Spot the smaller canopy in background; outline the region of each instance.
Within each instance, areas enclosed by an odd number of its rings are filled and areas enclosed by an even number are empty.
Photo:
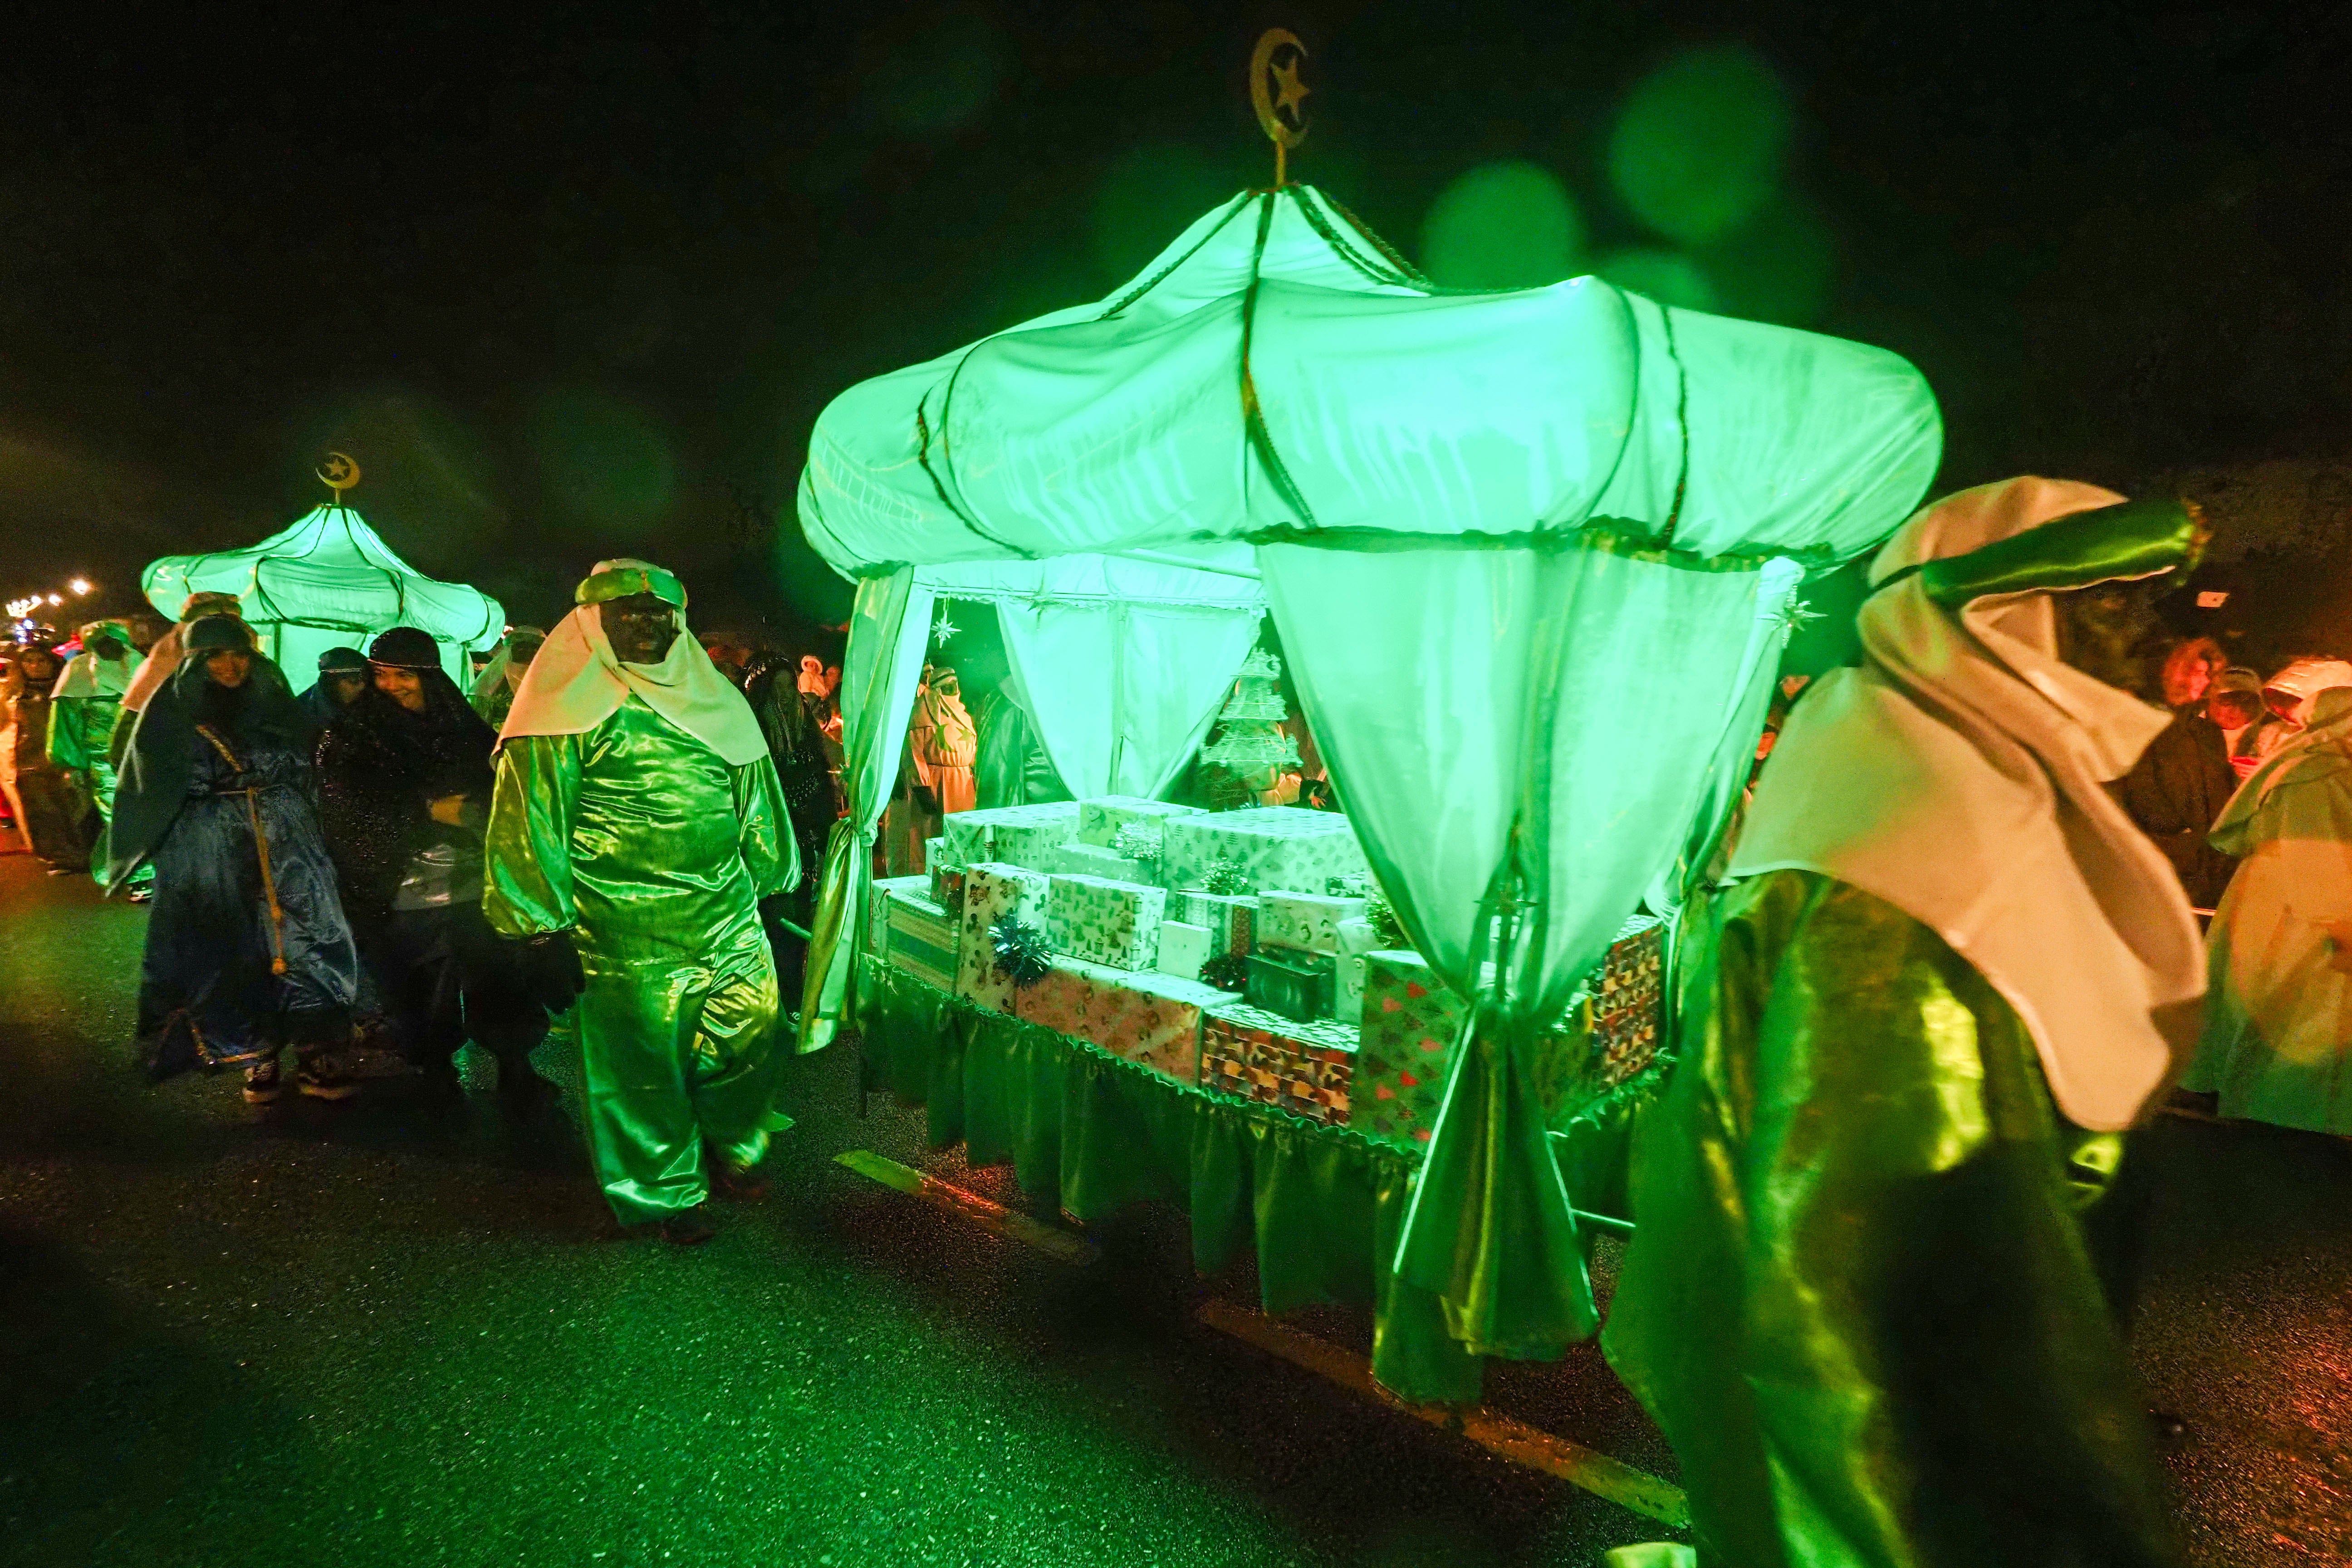
[[[471,586],[425,578],[394,553],[360,515],[339,499],[317,508],[284,531],[243,550],[161,558],[145,567],[142,589],[159,613],[175,618],[191,593],[219,592],[237,596],[245,619],[259,632],[262,650],[278,663],[297,687],[308,684],[319,654],[332,647],[357,643],[396,626],[415,626],[436,638],[452,679],[467,681],[467,652],[493,647],[504,630],[504,611],[499,602]]]

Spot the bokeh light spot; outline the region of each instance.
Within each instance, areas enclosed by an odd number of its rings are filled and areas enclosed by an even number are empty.
[[[1458,176],[1433,203],[1423,225],[1423,268],[1433,281],[1452,289],[1504,289],[1548,285],[1577,274],[1583,258],[1584,226],[1575,202],[1557,176],[1536,163],[1514,160],[1481,164]]]
[[[634,537],[666,517],[677,494],[677,465],[670,441],[649,416],[618,399],[596,391],[574,388],[549,392],[534,401],[530,424],[534,448],[544,477],[544,493],[562,518],[610,537]]]
[[[1636,85],[1619,115],[1609,146],[1610,179],[1632,212],[1650,229],[1686,245],[1703,245],[1730,233],[1765,206],[1779,187],[1792,118],[1785,90],[1773,70],[1744,47],[1722,46],[1687,51],[1672,58]]]
[[[1608,282],[1665,305],[1713,312],[1720,307],[1717,293],[1705,268],[1696,259],[1674,251],[1653,247],[1637,247],[1612,252],[1594,270]]]

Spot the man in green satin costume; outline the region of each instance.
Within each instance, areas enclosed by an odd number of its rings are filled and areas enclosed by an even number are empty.
[[[122,700],[137,663],[127,623],[108,618],[83,626],[78,633],[84,650],[67,664],[53,692],[47,743],[49,761],[78,777],[96,808],[100,835],[91,858],[92,875],[101,887],[107,886],[107,831],[113,814],[118,774],[110,751],[122,711]],[[129,892],[133,901],[144,901],[152,888],[152,871],[143,867],[132,874]]]
[[[2105,793],[2168,717],[2100,679],[2103,611],[2126,596],[2111,584],[2161,575],[2192,558],[2201,533],[2192,511],[2066,482],[2020,479],[1960,493],[1912,518],[1879,555],[1861,617],[1864,662],[1822,679],[1797,707],[1760,780],[1724,885],[1685,915],[1678,1067],[1667,1094],[1638,1131],[1632,1177],[1636,1226],[1603,1340],[1612,1363],[1670,1437],[1681,1460],[1701,1563],[1748,1568],[2141,1568],[2177,1561],[2153,1458],[2151,1428],[2086,1230],[2113,1202],[2123,1137],[2168,1085],[2193,1035],[2203,975],[2197,929],[2170,867]]]
[[[773,1106],[786,1050],[778,1036],[777,974],[756,905],[798,880],[797,851],[775,770],[750,707],[684,627],[685,592],[673,574],[638,561],[603,562],[576,592],[577,608],[551,631],[517,691],[503,730],[486,845],[485,913],[498,932],[533,943],[546,970],[575,977],[549,998],[556,1005],[576,985],[588,1144],[607,1200],[623,1226],[652,1224],[680,1245],[709,1239],[708,1195],[754,1196],[770,1132],[791,1124]]]

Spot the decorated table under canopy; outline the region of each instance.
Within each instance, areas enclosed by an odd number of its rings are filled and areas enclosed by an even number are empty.
[[[245,619],[260,633],[262,650],[278,664],[298,690],[312,681],[318,655],[338,645],[363,647],[373,636],[396,626],[415,626],[435,637],[451,678],[469,684],[467,653],[493,647],[505,629],[504,611],[498,601],[467,584],[445,583],[425,577],[402,560],[345,500],[342,491],[358,478],[356,464],[336,469],[332,458],[321,471],[335,497],[276,534],[244,549],[158,559],[142,572],[142,590],[159,613],[175,620],[191,594],[211,591],[236,595]]]
[[[824,1044],[845,1015],[863,1024],[894,1088],[931,1100],[934,1137],[967,1136],[1083,1217],[1141,1194],[1191,1203],[1204,1263],[1254,1218],[1269,1307],[1334,1294],[1374,1303],[1376,1375],[1409,1397],[1472,1397],[1478,1355],[1550,1358],[1595,1326],[1572,1198],[1530,1083],[1531,1054],[1639,905],[1670,912],[1723,831],[1745,782],[1801,582],[1881,541],[1920,498],[1940,458],[1939,416],[1922,377],[1896,355],[1849,342],[1663,306],[1591,278],[1497,294],[1437,289],[1312,186],[1247,192],[1194,222],[1127,288],[846,390],[816,422],[798,502],[809,542],[858,588],[843,689],[849,812],[828,845],[803,1026],[804,1048]],[[861,955],[873,837],[898,764],[936,597],[993,600],[1045,749],[1076,795],[1160,795],[1192,756],[1270,612],[1312,731],[1381,893],[1467,1018],[1433,1135],[1418,1162],[1328,1128],[1243,1114],[1197,1085],[1128,1082],[1139,1070],[944,999],[927,1003]]]

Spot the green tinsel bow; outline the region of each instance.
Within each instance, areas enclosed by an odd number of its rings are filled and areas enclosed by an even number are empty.
[[[1045,933],[1013,914],[1001,915],[989,929],[997,968],[1005,973],[1017,987],[1025,989],[1040,982],[1051,970],[1051,949]]]
[[[1244,896],[1255,890],[1252,880],[1238,861],[1228,856],[1217,856],[1210,862],[1202,874],[1202,888],[1203,891],[1219,896]]]

